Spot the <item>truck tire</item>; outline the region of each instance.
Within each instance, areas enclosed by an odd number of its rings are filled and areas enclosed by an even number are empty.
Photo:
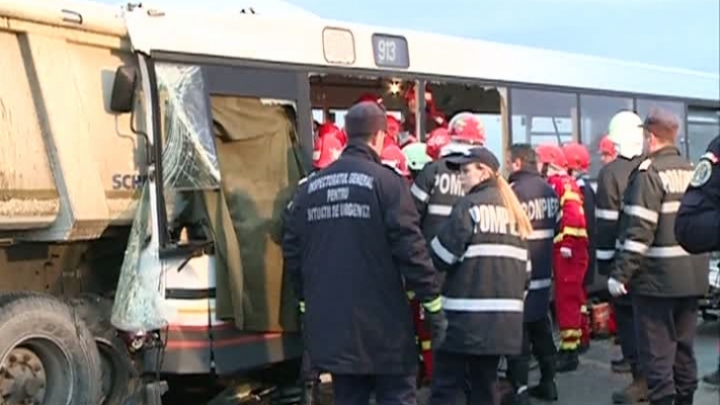
[[[141,382],[130,355],[124,342],[117,334],[110,322],[112,307],[112,301],[93,295],[86,295],[79,298],[70,300],[70,305],[77,311],[78,315],[86,324],[96,343],[100,357],[102,372],[102,399],[98,404],[105,405],[122,405],[135,391]]]
[[[58,299],[45,294],[29,292],[0,294],[0,368],[4,371],[0,376],[0,392],[6,404],[37,403],[45,405],[65,404],[80,405],[98,405],[101,393],[101,373],[99,355],[91,335],[84,323],[71,309]]]

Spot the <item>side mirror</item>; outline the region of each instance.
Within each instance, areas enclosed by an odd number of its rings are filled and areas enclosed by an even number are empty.
[[[135,98],[135,89],[137,77],[137,69],[133,66],[119,66],[116,71],[111,94],[110,107],[111,111],[118,113],[129,113],[133,111]]]

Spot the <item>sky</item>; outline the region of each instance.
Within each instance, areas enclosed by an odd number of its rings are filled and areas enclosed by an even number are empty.
[[[720,74],[720,0],[436,0],[287,0],[294,6],[325,18],[383,26],[421,30],[444,34],[607,57],[689,69]],[[202,8],[208,11],[234,11],[247,6],[253,6],[257,12],[287,14],[288,10],[281,0],[149,0],[142,3],[161,7]],[[115,0],[98,0],[108,4],[123,4]]]

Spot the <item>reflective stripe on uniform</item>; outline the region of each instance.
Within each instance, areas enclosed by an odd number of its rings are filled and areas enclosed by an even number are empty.
[[[566,202],[571,201],[575,201],[581,203],[582,203],[582,199],[581,197],[578,193],[571,191],[566,191],[562,196],[560,200],[560,205],[564,205],[565,203]]]
[[[532,264],[531,260],[527,260],[526,268],[526,272],[529,273],[533,272],[532,271]]]
[[[623,250],[640,254],[644,255],[647,250],[650,247],[642,243],[629,240],[626,240],[623,245],[622,248]]]
[[[555,234],[555,230],[553,229],[542,229],[538,230],[533,230],[531,234],[529,235],[527,239],[530,240],[536,240],[549,239],[553,238]]]
[[[519,248],[511,245],[489,244],[476,244],[468,246],[462,258],[462,259],[476,257],[503,257],[521,260],[528,260],[528,254],[527,249]]]
[[[562,240],[565,236],[582,237],[588,237],[587,230],[583,228],[566,227],[554,238],[554,242],[558,242]]]
[[[596,249],[596,258],[600,260],[610,260],[614,257],[615,253],[615,250],[602,250],[598,249],[597,251]]]
[[[305,313],[305,303],[304,301],[300,301],[299,304],[299,310],[301,313]]]
[[[524,301],[520,299],[471,299],[451,298],[443,297],[442,301],[443,309],[451,311],[489,312],[524,312]]]
[[[678,212],[681,204],[680,201],[675,201],[673,202],[666,202],[662,204],[661,209],[661,213],[665,214],[670,213],[674,213]]]
[[[684,250],[681,246],[677,245],[678,246],[658,247],[650,247],[647,251],[645,255],[646,257],[659,258],[667,258],[687,256],[691,254]]]
[[[529,290],[537,290],[549,288],[552,284],[552,279],[550,278],[544,278],[546,279],[541,279],[531,280],[529,286]]]
[[[443,300],[439,296],[434,299],[430,301],[423,303],[422,305],[424,309],[431,313],[434,313],[440,311],[443,307]]]
[[[433,251],[441,260],[450,265],[454,264],[457,260],[459,259],[443,246],[437,237],[436,237],[431,240],[430,246]]]
[[[431,215],[448,216],[450,215],[452,208],[452,207],[448,205],[434,204],[429,204],[427,208],[427,213]]]
[[[614,210],[598,209],[596,209],[595,215],[597,219],[612,220],[618,220],[619,218],[619,212]]]
[[[431,349],[431,340],[424,340],[422,341],[421,342],[421,350],[426,351],[432,350]]]
[[[410,189],[411,192],[414,197],[422,202],[427,202],[429,199],[429,194],[423,190],[418,186],[414,183],[413,183]]]
[[[659,215],[658,213],[654,211],[641,206],[633,205],[628,205],[623,208],[623,212],[631,216],[634,216],[648,221],[653,223],[657,223]]]

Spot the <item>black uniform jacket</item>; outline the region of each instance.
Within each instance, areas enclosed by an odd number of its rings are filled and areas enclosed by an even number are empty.
[[[428,242],[434,237],[439,227],[450,214],[452,207],[464,194],[458,171],[451,170],[447,165],[447,156],[425,166],[415,179],[411,190],[417,209],[421,217],[421,228]]]
[[[690,253],[702,253],[720,250],[720,135],[709,144],[705,154],[701,158],[696,167],[691,182],[682,200],[675,226],[675,235],[681,246]]]
[[[644,160],[632,174],[626,191],[624,195],[620,226],[619,250],[616,255],[611,274],[612,277],[629,286],[628,291],[634,294],[661,297],[687,297],[704,295],[708,288],[708,255],[691,255],[678,244],[674,233],[675,221],[680,206],[680,202],[693,174],[692,165],[683,158],[676,147],[668,146],[652,153]]]
[[[531,266],[528,256],[527,243],[517,235],[516,227],[508,224],[508,216],[495,181],[489,180],[477,186],[455,204],[447,221],[439,230],[437,235],[430,243],[434,261],[438,267],[447,271],[443,294],[443,306],[449,323],[446,339],[439,350],[476,355],[515,355],[520,353],[523,330],[524,295]]]
[[[522,171],[511,174],[509,178],[511,185],[532,223],[534,231],[528,239],[528,245],[532,267],[532,272],[524,309],[524,318],[526,322],[537,321],[547,316],[552,282],[552,268],[553,240],[556,232],[558,216],[559,202],[557,195],[550,185],[543,179],[537,171]]]
[[[619,220],[623,195],[627,187],[630,175],[645,158],[639,156],[631,159],[619,156],[617,158],[603,167],[599,172],[597,186],[595,215],[596,219],[596,255],[599,274],[609,276],[612,264],[616,251],[616,246],[619,236]]]
[[[586,221],[586,228],[588,236],[588,244],[589,254],[588,267],[584,279],[584,286],[590,286],[593,284],[597,267],[596,258],[597,241],[595,212],[596,208],[596,195],[589,181],[585,178],[578,178],[577,183],[582,194],[583,202],[583,209]]]
[[[381,164],[377,154],[367,146],[350,143],[337,161],[312,176],[298,191],[287,219],[283,241],[285,267],[305,308],[304,323],[305,343],[314,364],[319,369],[335,373],[360,374],[411,374],[417,368],[417,353],[411,312],[405,289],[413,291],[422,303],[438,298],[437,276],[428,253],[427,244],[419,230],[419,218],[406,183],[391,169]]]

